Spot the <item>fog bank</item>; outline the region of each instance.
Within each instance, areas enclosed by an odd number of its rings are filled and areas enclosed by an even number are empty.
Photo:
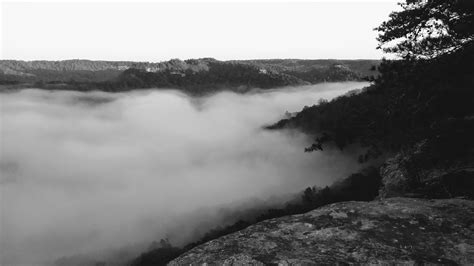
[[[332,83],[275,90],[242,95],[225,92],[202,98],[192,98],[173,90],[151,90],[114,94],[99,92],[52,92],[33,89],[1,94],[1,150],[0,173],[1,205],[0,242],[2,265],[35,265],[52,262],[59,257],[121,247],[168,237],[175,244],[183,244],[203,221],[221,218],[213,212],[224,206],[234,206],[253,198],[261,199],[299,191],[310,185],[326,185],[355,171],[359,166],[353,158],[346,158],[337,151],[304,153],[304,148],[312,141],[302,134],[279,131],[266,131],[261,128],[280,119],[285,111],[294,112],[317,102],[319,98],[329,99],[368,84],[352,82],[348,83]]]

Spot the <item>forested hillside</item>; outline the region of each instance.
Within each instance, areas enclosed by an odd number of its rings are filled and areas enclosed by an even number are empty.
[[[237,61],[220,61],[210,58],[192,59],[183,61],[178,59],[157,63],[139,62],[121,62],[78,60],[54,61],[32,61],[28,62],[8,60],[0,61],[0,85],[5,89],[11,88],[34,87],[57,90],[100,90],[113,92],[143,88],[177,88],[193,94],[206,93],[223,89],[232,90],[242,92],[255,88],[273,88],[294,85],[300,85],[331,81],[353,81],[373,78],[378,73],[376,69],[379,61],[375,60],[259,60]]]
[[[405,174],[411,177],[410,183],[399,189],[423,196],[473,196],[472,192],[466,192],[466,186],[474,192],[474,138],[474,72],[473,3],[466,1],[445,2],[437,1],[409,1],[402,5],[404,11],[391,14],[390,20],[378,27],[380,47],[386,51],[399,54],[403,60],[390,61],[384,60],[379,67],[380,75],[372,86],[366,88],[361,93],[343,96],[329,102],[324,102],[305,108],[293,117],[278,122],[269,129],[297,128],[315,137],[315,142],[306,151],[321,151],[328,145],[334,145],[342,149],[351,144],[361,145],[366,148],[366,152],[358,156],[358,161],[365,162],[384,154],[400,153],[395,161],[403,165]],[[434,19],[439,19],[438,24],[427,23]]]

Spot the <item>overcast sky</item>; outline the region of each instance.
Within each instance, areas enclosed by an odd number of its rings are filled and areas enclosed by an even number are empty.
[[[39,60],[90,59],[149,61],[160,61],[175,58],[186,59],[190,58],[211,57],[222,60],[235,59],[270,58],[303,58],[307,59],[326,58],[354,59],[359,58],[381,58],[382,53],[376,49],[376,33],[372,29],[388,18],[389,13],[397,8],[396,1],[380,1],[372,1],[282,2],[271,2],[267,1],[256,3],[247,1],[235,2],[226,1],[201,3],[196,1],[188,2],[116,2],[108,1],[97,3],[90,1],[73,2],[69,1],[57,2],[14,2],[2,1],[1,10],[1,59]]]

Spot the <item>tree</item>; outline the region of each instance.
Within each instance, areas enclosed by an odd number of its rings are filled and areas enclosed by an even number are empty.
[[[391,12],[389,20],[382,23],[379,27],[375,28],[379,33],[378,38],[379,44],[377,48],[389,53],[394,53],[406,59],[415,58],[431,59],[443,54],[451,53],[473,42],[474,38],[474,0],[405,0],[405,3],[399,3],[403,10],[398,12]]]

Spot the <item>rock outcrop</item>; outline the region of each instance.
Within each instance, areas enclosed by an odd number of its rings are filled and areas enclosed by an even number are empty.
[[[386,161],[379,171],[382,178],[382,185],[378,196],[382,198],[397,197],[447,198],[460,197],[474,198],[474,159],[472,152],[457,154],[462,148],[446,142],[439,143],[425,140],[416,144],[413,148],[400,152]],[[448,145],[453,152],[445,147],[439,147],[442,145]]]
[[[459,264],[470,265],[474,264],[474,201],[459,199],[429,200],[408,198],[391,198],[372,202],[345,202],[333,204],[299,215],[289,216],[263,221],[238,232],[216,239],[194,248],[172,261],[170,265],[195,265],[210,263],[219,265],[244,264],[280,264],[285,265],[351,263],[390,264],[414,264],[419,262],[441,264]]]

